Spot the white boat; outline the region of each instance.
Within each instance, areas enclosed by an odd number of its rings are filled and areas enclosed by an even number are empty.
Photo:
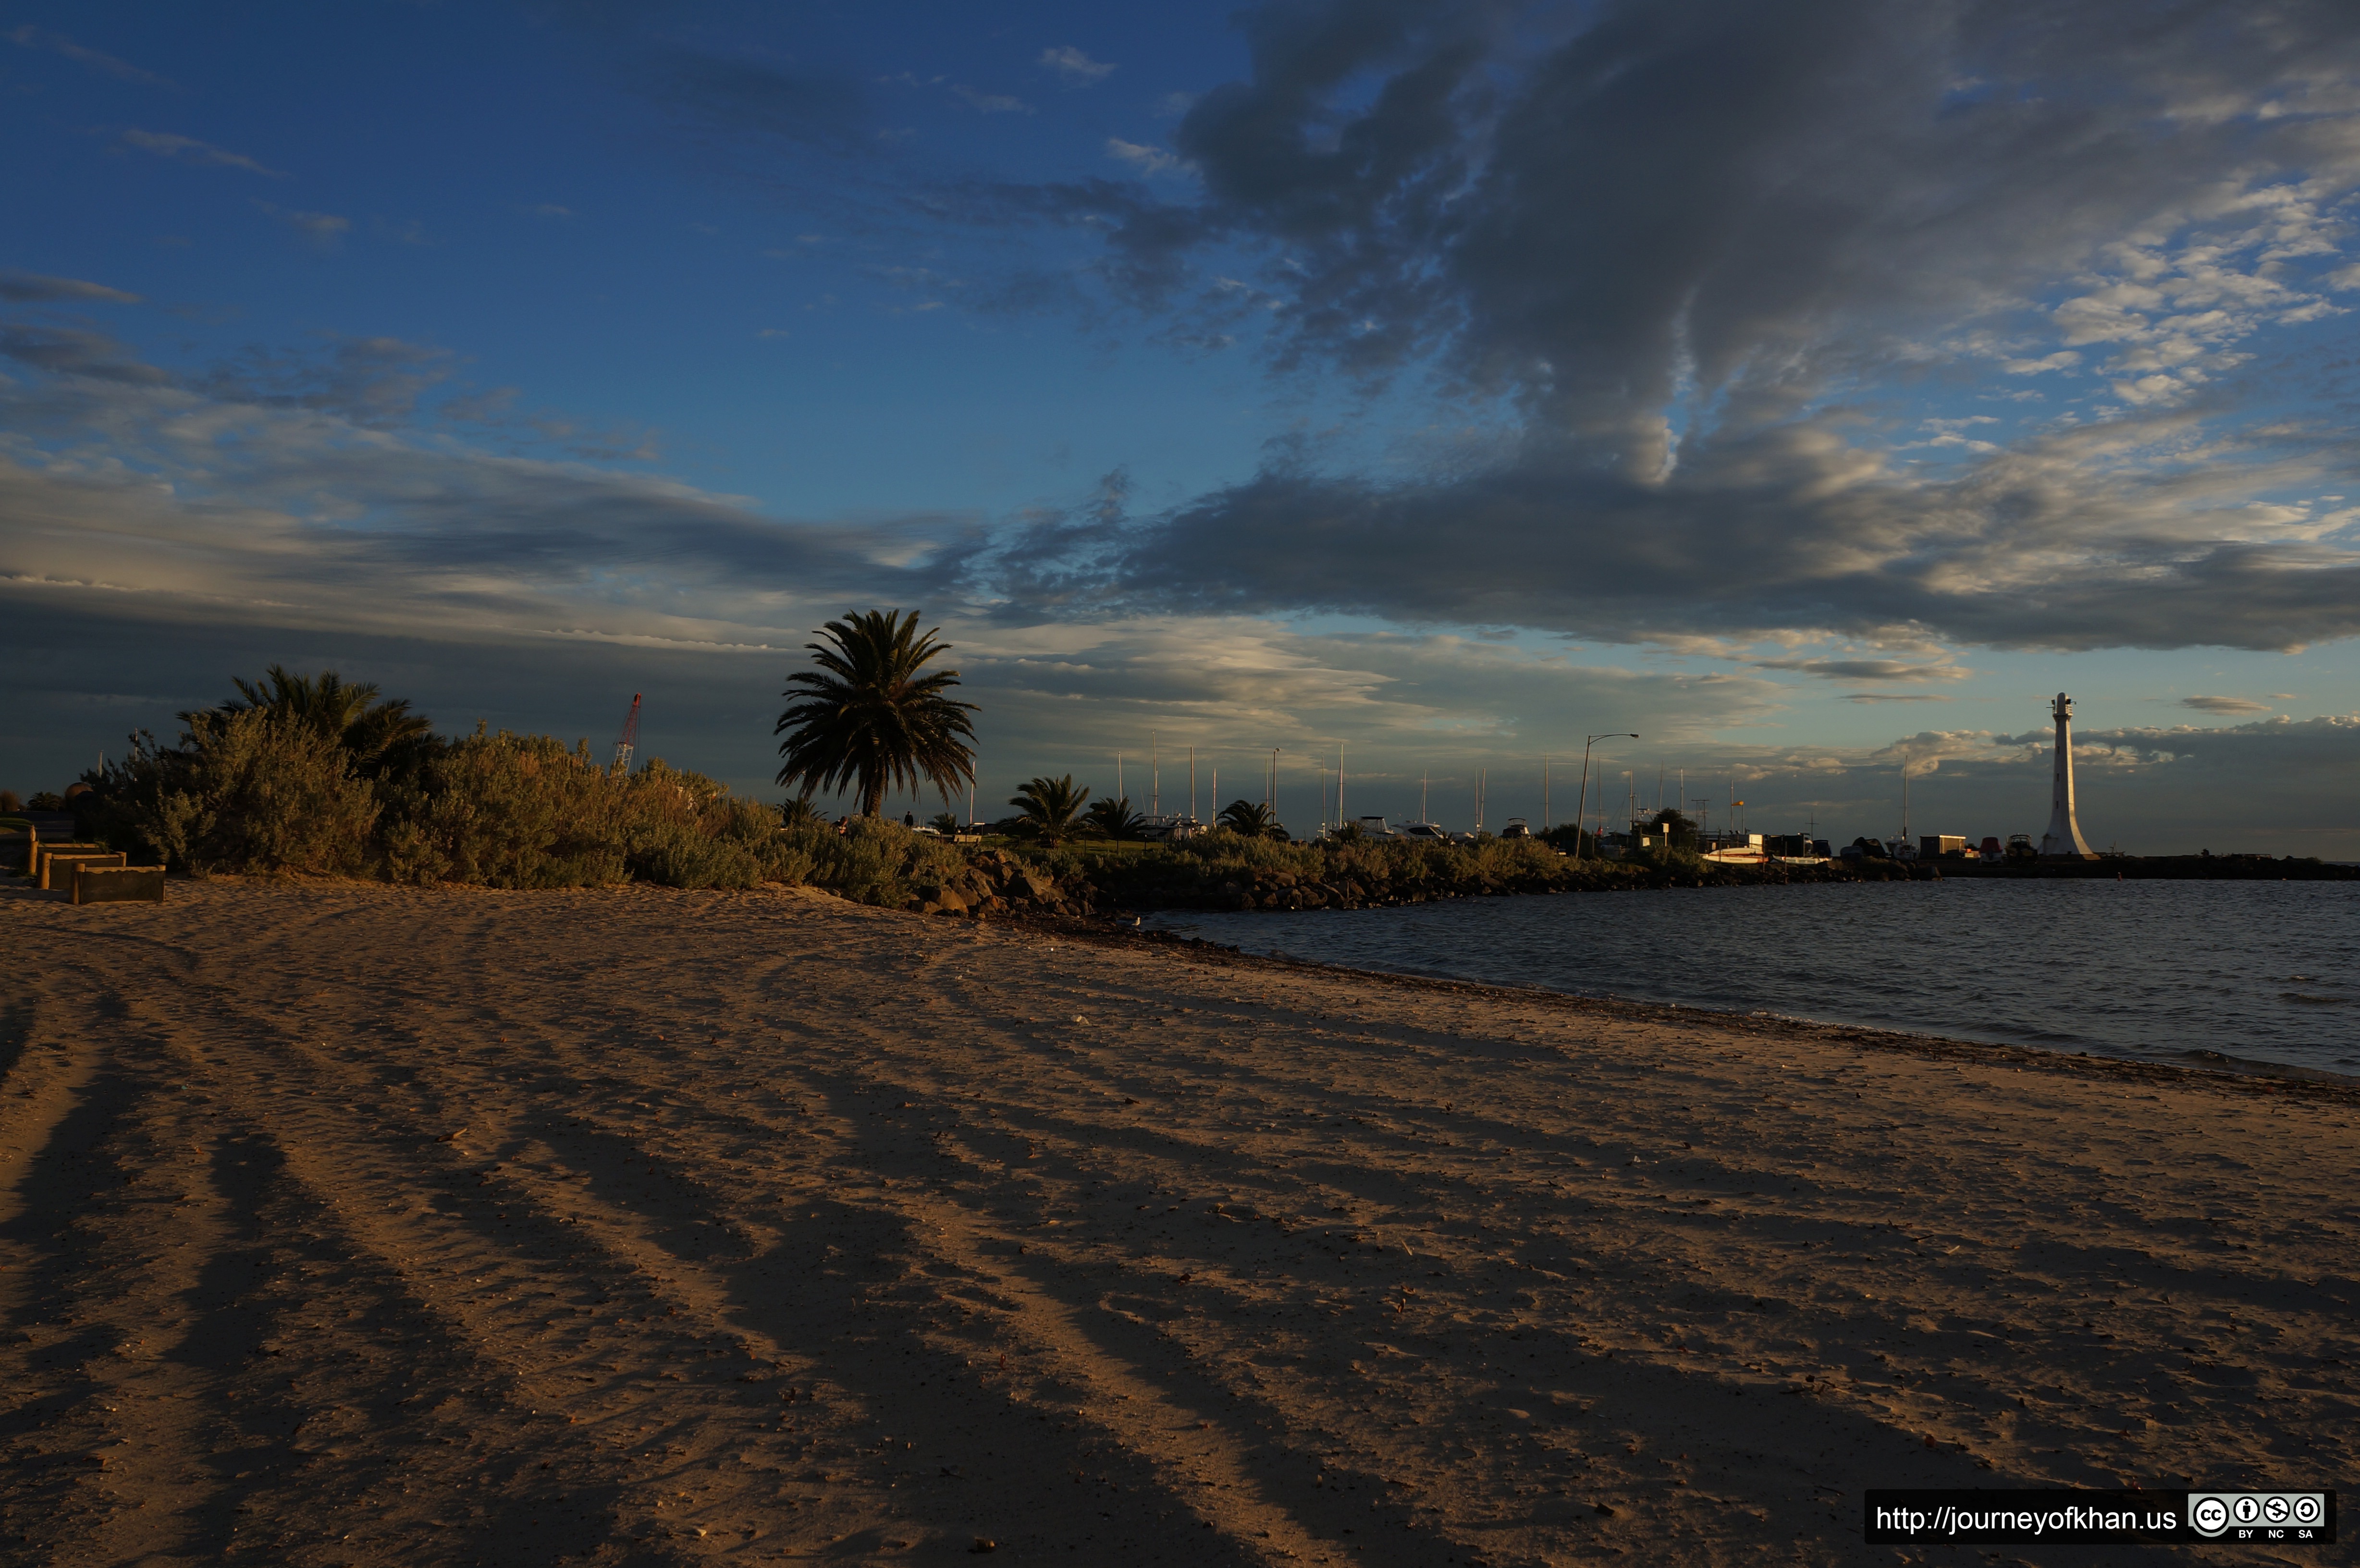
[[[1140,835],[1146,840],[1164,842],[1182,841],[1194,838],[1208,831],[1207,826],[1190,815],[1168,814],[1145,816],[1140,822]]]
[[[1721,864],[1764,865],[1769,860],[1763,834],[1725,832],[1701,836],[1701,859]]]

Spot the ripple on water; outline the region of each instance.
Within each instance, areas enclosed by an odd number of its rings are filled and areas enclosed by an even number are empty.
[[[1167,913],[1152,923],[1246,949],[1344,965],[1745,1012],[1757,1011],[2053,1050],[2085,1050],[2141,1058],[2267,1062],[2352,1074],[2349,1008],[2360,1002],[2360,883],[1954,880],[1928,883],[1819,885],[1754,889],[1663,889],[1614,895],[1475,898],[1395,909],[1276,914]]]

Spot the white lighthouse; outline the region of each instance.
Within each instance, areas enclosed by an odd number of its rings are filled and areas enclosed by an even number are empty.
[[[2051,707],[2057,733],[2053,771],[2051,819],[2039,846],[2042,857],[2091,860],[2098,858],[2083,839],[2076,822],[2070,731],[2073,700],[2060,691]]]

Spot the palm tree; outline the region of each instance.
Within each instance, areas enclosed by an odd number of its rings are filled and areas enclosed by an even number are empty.
[[[315,676],[297,675],[274,663],[261,683],[233,677],[240,697],[204,710],[180,713],[178,716],[202,740],[233,713],[260,710],[288,722],[303,724],[340,742],[351,757],[354,772],[366,778],[400,770],[421,759],[432,744],[431,720],[412,713],[407,699],[380,700],[380,689],[373,682],[345,683],[336,670],[325,670]]]
[[[1053,847],[1070,831],[1090,791],[1075,785],[1070,774],[1055,779],[1036,777],[1022,786],[1009,803],[1019,808],[1019,816],[1027,830]]]
[[[1259,838],[1272,835],[1277,825],[1275,817],[1268,806],[1240,798],[1221,810],[1217,820],[1218,824],[1247,837]]]
[[[1134,840],[1143,837],[1144,817],[1131,810],[1128,797],[1101,799],[1084,813],[1091,830],[1100,835],[1112,840]]]
[[[923,671],[924,666],[949,649],[935,639],[939,628],[919,634],[917,612],[869,611],[829,622],[819,635],[829,642],[806,645],[821,670],[791,674],[784,695],[792,700],[774,725],[784,763],[776,779],[779,785],[800,785],[802,798],[857,785],[861,815],[877,817],[889,789],[932,784],[948,803],[954,786],[973,780],[971,704],[945,695],[960,681],[956,670]]]

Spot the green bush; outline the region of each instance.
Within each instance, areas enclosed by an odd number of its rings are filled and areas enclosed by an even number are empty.
[[[204,742],[165,750],[145,735],[134,736],[131,752],[93,782],[101,804],[91,811],[93,828],[111,841],[199,877],[216,872],[356,875],[367,867],[379,806],[370,783],[353,775],[349,756],[336,740],[276,714],[257,711],[228,715],[211,727]]]
[[[585,748],[571,753],[552,737],[485,734],[480,726],[475,734],[446,746],[420,768],[415,784],[395,786],[382,844],[383,872],[393,880],[416,883],[456,882],[509,888],[599,886],[625,880],[628,871],[617,801],[623,787],[595,767]]]
[[[831,826],[813,829],[810,849],[814,863],[806,881],[856,901],[892,908],[907,902],[922,886],[943,883],[958,876],[967,865],[966,856],[955,846],[885,820],[856,818],[840,836]]]
[[[407,884],[458,883],[515,889],[602,886],[635,879],[677,887],[732,887],[845,877],[882,902],[912,864],[909,854],[860,855],[841,851],[834,830],[812,819],[782,830],[777,811],[732,795],[716,781],[653,761],[636,773],[617,776],[552,737],[484,732],[432,746],[399,777],[359,778],[349,749],[336,736],[266,708],[208,715],[169,749],[138,735],[126,758],[93,776],[93,827],[110,842],[191,874],[297,872],[375,877]]]

